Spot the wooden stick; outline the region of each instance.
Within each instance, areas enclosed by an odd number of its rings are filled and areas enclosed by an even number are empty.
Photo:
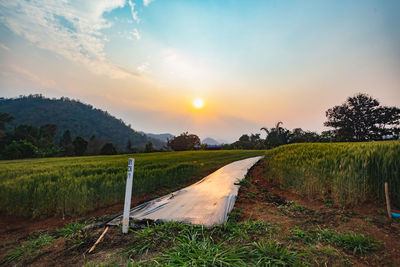
[[[391,208],[390,206],[390,202],[388,188],[388,184],[389,183],[385,182],[385,192],[386,202],[387,210],[389,218],[392,218]]]
[[[99,243],[106,233],[108,231],[109,227],[106,227],[102,234],[101,235],[95,243],[90,249],[88,252],[89,253],[91,253],[95,248],[98,243]]]

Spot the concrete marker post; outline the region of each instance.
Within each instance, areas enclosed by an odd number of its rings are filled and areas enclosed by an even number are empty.
[[[124,210],[122,224],[122,233],[126,234],[127,232],[128,234],[129,222],[129,217],[131,200],[132,190],[132,184],[134,169],[134,158],[130,158],[128,162],[127,180],[126,184],[125,201],[124,206]]]

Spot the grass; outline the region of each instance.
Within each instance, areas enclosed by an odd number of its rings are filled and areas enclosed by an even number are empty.
[[[327,206],[339,205],[343,207],[356,205],[372,199],[378,199],[384,202],[384,182],[388,181],[391,201],[395,206],[400,207],[400,141],[385,141],[383,142],[343,143],[310,143],[286,145],[267,151],[264,160],[266,167],[265,177],[270,181],[286,189],[293,189],[306,196],[324,200]]]
[[[75,234],[85,226],[85,224],[75,223],[72,223],[68,224],[63,228],[57,230],[57,232],[58,236],[63,237],[67,237]]]
[[[295,241],[301,242],[305,244],[311,245],[315,245],[317,241],[331,244],[349,251],[355,254],[359,254],[363,255],[369,253],[367,252],[376,251],[382,244],[376,240],[370,237],[367,237],[360,233],[349,232],[343,233],[337,233],[328,229],[315,229],[310,232],[306,232],[297,226],[291,230],[291,234],[288,238]]]
[[[45,234],[40,236],[36,239],[29,242],[28,243],[16,248],[7,254],[3,260],[3,263],[9,263],[20,260],[23,258],[25,259],[29,259],[33,258],[38,255],[38,249],[39,249],[46,245],[51,243],[55,238],[52,236]]]
[[[132,231],[134,235],[131,246],[123,251],[122,253],[129,256],[131,260],[127,266],[150,266],[154,265],[171,266],[285,266],[306,266],[307,262],[304,260],[305,254],[290,250],[284,245],[278,243],[270,238],[278,231],[268,223],[261,221],[246,221],[238,223],[227,223],[219,226],[209,227],[204,227],[172,222],[162,224],[148,225],[143,229],[136,231]]]
[[[7,161],[0,161],[0,212],[12,215],[43,217],[58,215],[63,216],[77,216],[99,208],[115,204],[123,201],[125,191],[127,160],[131,157],[135,158],[135,164],[133,186],[133,196],[155,193],[162,188],[172,190],[186,185],[197,178],[201,178],[206,174],[234,161],[263,154],[265,151],[195,151],[108,156],[76,157],[36,159]]]

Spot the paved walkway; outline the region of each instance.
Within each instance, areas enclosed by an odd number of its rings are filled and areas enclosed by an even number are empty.
[[[130,214],[130,219],[137,220],[142,220],[147,219],[151,220],[176,221],[209,226],[226,222],[229,214],[233,207],[239,188],[238,181],[244,178],[250,168],[263,157],[253,157],[247,159],[236,161],[221,168],[194,184],[180,190],[154,200],[142,204],[131,209]],[[122,215],[109,222],[110,225],[119,225],[122,219]]]

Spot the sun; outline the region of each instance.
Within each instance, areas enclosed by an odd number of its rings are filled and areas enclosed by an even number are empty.
[[[204,102],[203,99],[199,98],[195,98],[192,103],[194,108],[198,109],[202,108],[204,106]]]

